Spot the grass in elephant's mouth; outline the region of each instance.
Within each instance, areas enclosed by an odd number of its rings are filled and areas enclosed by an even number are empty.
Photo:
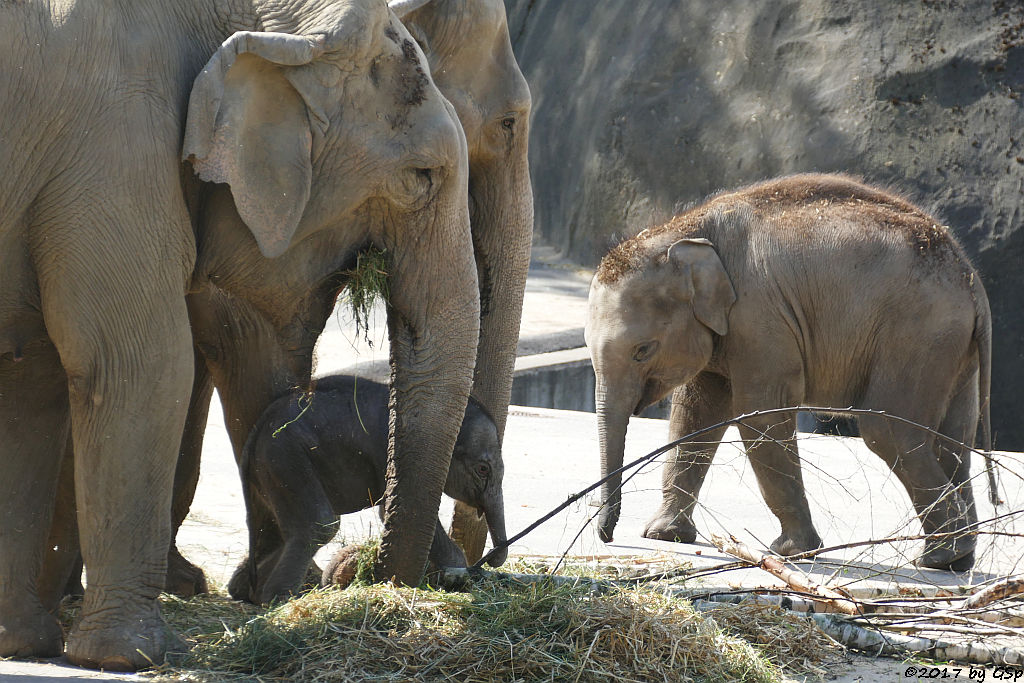
[[[345,273],[346,281],[345,287],[339,298],[350,307],[357,330],[357,335],[362,335],[367,343],[372,346],[370,325],[374,306],[378,300],[387,301],[389,294],[389,283],[388,279],[389,259],[387,252],[372,245],[358,254],[355,268]]]
[[[154,673],[158,680],[220,681],[239,680],[279,681],[418,680],[494,681],[499,680],[706,680],[778,681],[780,670],[814,672],[829,646],[828,639],[799,619],[762,607],[742,612],[743,607],[725,608],[711,616],[693,611],[688,602],[649,590],[624,590],[598,596],[585,586],[555,586],[547,583],[514,587],[484,580],[465,593],[362,584],[314,591],[271,609],[260,609],[213,594],[186,601],[164,596],[163,609],[169,623],[193,645],[191,652],[170,656],[167,664]]]

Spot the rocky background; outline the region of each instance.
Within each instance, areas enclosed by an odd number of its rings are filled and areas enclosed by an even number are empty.
[[[695,0],[506,0],[513,45],[534,97],[531,155],[538,236],[581,264],[594,265],[611,245],[713,192],[778,175],[804,171],[844,171],[896,190],[933,212],[953,228],[983,274],[995,321],[992,414],[997,448],[1024,451],[1024,99],[1024,2],[1017,0]]]

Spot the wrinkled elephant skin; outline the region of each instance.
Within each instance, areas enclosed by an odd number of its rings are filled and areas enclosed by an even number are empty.
[[[300,590],[315,552],[335,535],[337,516],[362,510],[378,502],[384,491],[388,454],[388,386],[349,374],[319,377],[313,391],[289,393],[269,405],[247,439],[239,468],[248,510],[257,497],[267,506],[281,529],[281,544],[260,543],[258,527],[250,524],[250,557],[257,546],[269,547],[265,561],[251,565],[250,593],[259,605],[289,597]],[[447,495],[481,511],[497,523],[492,530],[495,545],[505,542],[501,488],[503,469],[495,423],[480,403],[471,397],[455,446],[444,490]],[[431,556],[441,558],[442,566],[465,566],[465,559],[437,523]]]
[[[533,228],[533,203],[527,159],[531,101],[529,91],[512,53],[503,4],[498,0],[436,0],[426,3],[403,3],[401,18],[425,52],[438,87],[456,109],[467,138],[470,165],[469,206],[475,260],[479,275],[481,303],[481,329],[473,391],[494,418],[502,438],[507,412]],[[216,332],[227,325],[233,339],[246,338],[249,342],[219,355],[231,357],[232,368],[212,368],[221,377],[217,386],[227,383],[245,384],[254,373],[279,372],[290,363],[298,366],[273,384],[280,386],[302,386],[312,360],[313,334],[303,350],[282,354],[267,325],[235,302],[233,309],[207,302],[189,309],[221,309],[209,327]],[[204,403],[193,400],[186,432],[182,444],[174,503],[175,532],[191,502],[202,443],[201,430]],[[278,394],[238,391],[223,404],[236,456],[262,409]],[[474,509],[457,501],[452,536],[463,546],[470,563],[481,557],[488,530],[487,521]],[[168,575],[168,590],[187,588],[186,595],[200,586],[191,582],[199,568],[176,562],[179,571]],[[248,569],[242,566],[229,585],[229,592],[238,599],[249,599]],[[322,307],[300,313],[306,327],[318,334],[331,311]],[[275,539],[275,523],[258,502],[253,516],[262,531],[261,538]],[[196,387],[202,386],[202,369],[197,369]],[[172,544],[170,558],[181,558]],[[218,342],[206,347],[224,346]]]
[[[691,543],[698,533],[691,518],[702,483],[725,428],[715,426],[736,415],[803,404],[874,409],[899,416],[971,445],[981,419],[986,451],[990,447],[988,408],[992,317],[980,278],[949,231],[909,202],[841,176],[802,174],[724,194],[620,244],[603,259],[591,287],[586,335],[597,377],[596,395],[602,470],[607,475],[621,466],[628,418],[671,393],[670,439],[706,429],[698,444],[683,443],[663,468],[663,506],[643,531],[647,538]],[[974,562],[976,512],[968,474],[970,452],[908,425],[862,415],[858,423],[866,444],[888,464],[909,494],[928,537],[919,565],[963,571]],[[751,417],[738,426],[761,492],[783,529],[771,548],[783,556],[821,547],[803,488],[793,415]],[[619,515],[621,475],[605,484],[599,528],[602,539],[610,542]]]
[[[155,600],[165,583],[170,532],[171,490],[192,387],[208,382],[194,373],[193,343],[225,400],[234,439],[275,395],[308,379],[312,345],[357,252],[372,243],[388,252],[395,426],[390,445],[394,464],[381,556],[381,573],[415,584],[426,563],[436,521],[420,512],[437,508],[472,381],[481,312],[469,224],[467,144],[454,110],[435,87],[421,51],[386,4],[372,0],[275,3],[199,0],[171,3],[142,0],[123,7],[69,2],[0,4],[0,21],[15,38],[2,46],[4,126],[0,152],[9,161],[0,171],[0,493],[0,656],[51,656],[62,652],[61,629],[42,604],[35,584],[41,570],[65,444],[73,445],[78,530],[89,579],[80,616],[68,638],[66,654],[76,664],[125,671],[159,662],[172,644]],[[241,380],[238,358],[270,358],[268,367]],[[240,333],[227,339],[225,324]]]

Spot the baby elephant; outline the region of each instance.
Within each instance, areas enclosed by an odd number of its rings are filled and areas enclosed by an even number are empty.
[[[596,398],[603,474],[621,467],[628,418],[672,392],[670,431],[673,440],[741,414],[802,404],[873,409],[905,418],[972,445],[981,415],[985,450],[989,450],[989,409],[991,317],[982,281],[949,231],[933,218],[898,197],[837,175],[799,175],[770,181],[716,197],[617,246],[601,262],[590,291],[586,336],[597,378]],[[864,442],[889,465],[908,492],[928,538],[919,565],[964,571],[974,563],[976,512],[969,478],[969,451],[912,426],[876,416],[857,419]],[[782,527],[771,547],[786,556],[822,546],[811,519],[794,438],[795,413],[748,418],[739,429],[762,494]],[[663,470],[663,503],[643,533],[648,538],[692,542],[697,537],[691,514],[714,453],[700,443],[681,445]],[[599,535],[610,542],[619,514],[621,476],[606,483]],[[702,435],[701,442],[721,440],[724,426]]]
[[[279,398],[266,409],[245,444],[240,465],[247,508],[251,509],[253,497],[261,498],[273,515],[282,533],[281,542],[263,535],[250,523],[250,558],[258,546],[264,559],[250,576],[251,600],[260,604],[287,597],[300,589],[314,553],[333,537],[338,515],[359,511],[377,504],[384,494],[389,431],[388,386],[346,374],[319,378],[312,394],[295,393]],[[485,516],[494,546],[505,542],[502,488],[503,468],[497,431],[493,419],[479,402],[471,398],[456,442],[444,491],[449,496],[476,508]],[[436,566],[465,566],[465,557],[437,521],[430,559]],[[494,567],[505,561],[504,553],[491,560]],[[265,547],[278,542],[276,549]]]

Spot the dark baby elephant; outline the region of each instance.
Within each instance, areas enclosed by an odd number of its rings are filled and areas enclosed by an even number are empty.
[[[250,562],[250,585],[255,587],[251,594],[254,602],[265,603],[288,597],[301,587],[314,553],[333,537],[338,515],[359,511],[379,503],[384,494],[388,444],[388,386],[352,375],[334,375],[318,379],[313,392],[297,392],[280,397],[265,410],[244,446],[240,467],[247,510],[257,496],[269,509],[281,531],[282,540],[257,566]],[[502,487],[503,466],[495,421],[480,403],[471,397],[457,438],[443,493],[477,510],[486,517],[494,546],[505,542]],[[465,556],[437,520],[429,561],[436,566],[465,566]],[[258,527],[250,522],[250,551],[262,542]],[[490,561],[495,567],[504,561],[504,554]]]

